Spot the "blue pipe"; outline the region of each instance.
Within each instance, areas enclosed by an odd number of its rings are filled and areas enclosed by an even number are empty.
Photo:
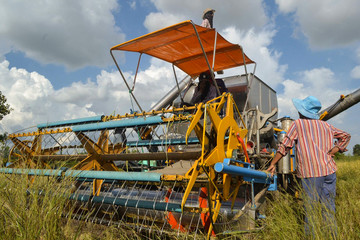
[[[152,125],[156,124],[163,123],[162,117],[160,116],[151,116],[149,117],[140,117],[128,119],[118,120],[114,120],[112,121],[95,123],[73,126],[72,129],[75,132],[88,131],[106,129],[122,128],[129,127],[141,126],[148,125]]]
[[[111,180],[134,181],[141,181],[160,182],[162,174],[158,173],[138,172],[131,172],[109,171],[97,171],[77,170],[55,169],[31,169],[9,168],[0,168],[0,173],[11,174],[38,175],[36,176],[51,176],[60,177],[62,176],[85,179],[98,179]]]
[[[74,194],[72,194],[70,197],[71,200],[85,201],[86,202],[90,200],[93,202],[99,203],[110,204],[121,206],[137,208],[150,209],[163,211],[180,212],[181,212],[181,204],[170,203],[145,200],[141,200],[122,198],[111,197],[99,196],[93,196],[92,199],[90,195]]]
[[[41,123],[37,125],[37,128],[41,129],[42,128],[56,127],[70,125],[78,124],[82,123],[97,122],[101,122],[104,115],[100,115],[100,116],[87,117],[83,118],[75,119],[60,121],[44,123]]]
[[[132,147],[152,146],[174,145],[185,145],[186,143],[185,138],[179,138],[177,139],[164,139],[148,140],[132,141],[128,141],[126,144],[127,146]],[[188,139],[188,144],[194,144],[199,143],[199,142],[198,138],[194,137]]]
[[[57,169],[30,169],[12,168],[0,168],[0,173],[11,174],[24,174],[34,176],[53,176],[60,177],[62,174],[63,170]]]
[[[225,173],[233,175],[238,175],[243,176],[244,180],[247,181],[253,181],[259,183],[270,184],[274,179],[271,175],[271,174],[256,170],[248,168],[241,167],[234,165],[230,165],[231,159],[224,159],[223,163],[216,163],[214,167],[215,171],[221,173]]]
[[[82,178],[100,179],[111,180],[137,181],[141,181],[160,182],[162,174],[158,173],[136,172],[131,172],[109,171],[94,171],[74,170],[69,170],[65,172],[65,176],[69,177]]]

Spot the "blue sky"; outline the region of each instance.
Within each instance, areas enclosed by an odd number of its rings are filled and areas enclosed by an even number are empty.
[[[14,110],[0,122],[2,131],[13,132],[42,122],[83,117],[102,114],[123,113],[128,112],[132,108],[128,92],[109,54],[109,50],[112,46],[161,28],[189,19],[200,25],[202,11],[209,7],[215,9],[214,26],[223,36],[231,42],[242,45],[247,55],[257,63],[256,75],[278,92],[279,116],[289,115],[296,119],[297,115],[290,98],[304,98],[309,95],[317,96],[325,107],[335,102],[340,95],[351,93],[360,87],[360,33],[358,29],[360,2],[356,0],[331,1],[327,0],[310,1],[292,0],[275,0],[271,1],[249,0],[229,0],[225,1],[209,0],[150,0],[129,0],[125,1],[107,0],[100,1],[92,0],[12,1],[0,0],[0,89]],[[134,94],[138,97],[146,110],[174,85],[172,70],[164,63],[145,57],[141,66]],[[351,133],[353,137],[349,149],[352,153],[352,146],[360,141],[357,119],[360,115],[360,103],[330,121],[334,125]],[[117,56],[127,80],[133,77],[136,67],[136,56],[131,54]],[[228,75],[238,72],[224,71]]]

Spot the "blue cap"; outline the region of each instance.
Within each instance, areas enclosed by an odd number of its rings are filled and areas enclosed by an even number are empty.
[[[300,99],[295,99],[297,98],[292,99],[294,105],[298,112],[299,112],[304,116],[311,119],[319,119],[319,115],[318,114],[321,108],[322,107],[320,102],[316,97],[312,96],[308,96],[308,97],[302,100]]]

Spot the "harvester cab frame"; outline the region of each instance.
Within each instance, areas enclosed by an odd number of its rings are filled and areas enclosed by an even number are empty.
[[[255,64],[254,73],[256,68],[256,63],[246,56],[243,51],[241,46],[236,44],[232,44],[227,41],[214,29],[205,28],[194,24],[192,21],[188,20],[154,32],[145,35],[115,46],[111,48],[110,53],[121,76],[133,98],[142,112],[142,108],[132,93],[133,89],[129,85],[125,78],[113,53],[115,51],[139,52],[139,56],[136,71],[134,77],[134,83],[135,83],[142,55],[145,54],[165,61],[172,64],[177,90],[177,96],[182,90],[178,82],[174,66],[180,69],[188,75],[185,79],[195,79],[201,72],[210,71],[213,83],[216,87],[218,95],[221,95],[213,73],[238,66],[244,66],[245,76],[249,82],[246,64]],[[157,111],[159,107],[155,107]]]

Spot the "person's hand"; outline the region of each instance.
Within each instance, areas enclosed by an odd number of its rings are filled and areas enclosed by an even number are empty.
[[[267,171],[271,173],[271,177],[272,176],[274,175],[276,170],[276,166],[271,164],[267,170]]]
[[[328,151],[328,154],[332,156],[333,158],[335,156],[335,152],[336,153],[340,150],[338,146],[336,146],[334,147]]]

